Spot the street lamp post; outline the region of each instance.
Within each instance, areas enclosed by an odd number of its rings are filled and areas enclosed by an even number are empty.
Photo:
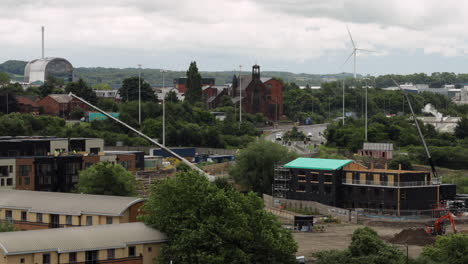
[[[141,126],[141,64],[138,64],[139,70],[138,86],[139,96],[139,123]]]
[[[239,65],[240,72],[239,73],[239,91],[240,95],[239,108],[239,129],[242,122],[242,79],[241,75],[242,69],[242,65]]]
[[[163,100],[163,113],[162,122],[163,126],[162,137],[162,145],[165,146],[165,101],[166,93],[164,93]],[[165,88],[165,77],[164,73],[168,72],[167,71],[162,69],[160,72],[162,73],[163,81],[163,91]]]

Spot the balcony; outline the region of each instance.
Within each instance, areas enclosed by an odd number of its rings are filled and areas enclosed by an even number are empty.
[[[386,181],[374,181],[364,180],[366,181],[359,180],[355,180],[343,179],[341,184],[352,185],[360,185],[375,186],[379,186],[400,187],[413,187],[430,186],[435,185],[431,182],[427,181],[416,181],[404,182]]]

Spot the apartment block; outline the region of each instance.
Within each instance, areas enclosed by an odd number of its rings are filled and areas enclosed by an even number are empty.
[[[138,221],[139,209],[143,204],[144,199],[135,197],[129,197],[98,195],[67,193],[13,190],[0,190],[0,221],[5,220],[10,221],[21,230],[42,229],[68,227],[126,223]]]

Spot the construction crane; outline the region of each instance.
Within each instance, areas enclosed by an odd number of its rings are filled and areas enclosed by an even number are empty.
[[[453,232],[456,233],[458,232],[456,228],[456,227],[453,214],[449,211],[448,213],[436,219],[432,226],[427,226],[425,230],[427,234],[434,235],[441,235],[445,234],[445,220],[449,220],[451,225],[453,229]]]
[[[90,107],[91,107],[104,115],[110,119],[122,125],[127,128],[154,144],[165,150],[172,155],[187,165],[192,169],[197,171],[206,176],[210,181],[214,181],[214,177],[210,175],[189,161],[179,155],[168,148],[164,146],[155,140],[146,135],[122,121],[109,114],[103,110],[92,104],[80,97],[79,97],[72,93],[69,93],[69,97],[70,96],[82,102]]]
[[[408,96],[407,92],[403,90],[399,84],[393,79],[392,80],[402,92],[405,97],[405,98],[408,103],[412,116],[413,119],[417,128],[419,135],[425,150],[428,161],[429,165],[430,164],[433,175],[437,182],[440,182],[440,180],[436,170],[430,153],[418,122],[414,113],[413,108]]]

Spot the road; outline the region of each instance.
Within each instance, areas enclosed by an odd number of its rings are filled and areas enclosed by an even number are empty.
[[[316,124],[312,125],[297,126],[298,130],[303,132],[306,136],[307,135],[312,132],[312,137],[310,141],[310,145],[325,143],[326,139],[322,136],[328,124]],[[282,135],[288,131],[292,129],[293,125],[288,125],[286,126],[280,126],[276,128],[267,129],[263,130],[268,133],[265,137],[266,140],[272,141],[281,144],[284,142],[276,140],[276,134],[280,134]],[[299,153],[300,154],[310,154],[311,152],[303,142],[291,142],[291,146],[287,145],[290,149]]]

